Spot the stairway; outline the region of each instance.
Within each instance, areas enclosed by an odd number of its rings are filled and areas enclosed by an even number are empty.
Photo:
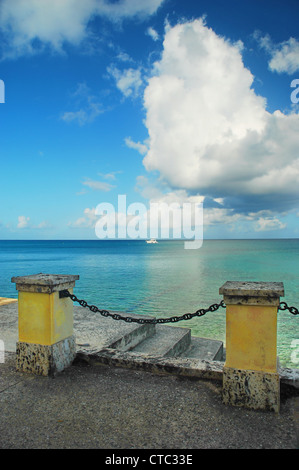
[[[195,337],[191,336],[191,330],[186,328],[162,325],[156,325],[156,329],[155,333],[152,337],[145,339],[130,350],[135,353],[147,354],[151,356],[168,357],[174,357],[191,358],[201,360],[207,360],[211,361],[215,360],[219,361],[223,360],[223,343],[220,341],[209,339]]]
[[[82,307],[75,306],[74,311],[74,327],[78,351],[84,354],[91,355],[97,354],[102,350],[107,348],[129,353],[133,353],[134,356],[139,355],[153,357],[172,357],[189,358],[201,360],[216,361],[220,361],[224,360],[223,342],[205,338],[192,337],[190,329],[162,324],[149,324],[127,323],[121,320],[115,320],[93,313]],[[129,316],[139,318],[141,316],[129,314]],[[114,312],[124,316],[128,315],[121,312]]]

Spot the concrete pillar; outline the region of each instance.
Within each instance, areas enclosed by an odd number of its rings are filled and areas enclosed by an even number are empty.
[[[280,402],[280,382],[277,367],[277,313],[280,300],[280,296],[284,296],[284,287],[282,282],[238,282],[228,281],[218,290],[223,296],[226,307],[226,360],[223,372],[223,403],[238,406],[243,406],[247,408],[267,410],[279,412]]]
[[[29,372],[39,375],[48,376],[61,371],[71,364],[76,354],[75,338],[73,332],[73,304],[69,298],[59,298],[59,291],[67,289],[72,293],[75,282],[80,277],[76,275],[60,275],[39,274],[19,277],[14,277],[10,280],[15,283],[18,291],[18,321],[19,339],[16,350],[16,367],[18,371]]]

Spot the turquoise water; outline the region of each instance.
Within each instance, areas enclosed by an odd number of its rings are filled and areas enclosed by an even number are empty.
[[[74,293],[78,296],[101,308],[129,313],[148,314],[161,317],[166,317],[195,311],[220,301],[219,289],[227,280],[248,281],[283,281],[285,289],[285,301],[290,305],[299,306],[299,239],[288,240],[205,240],[199,250],[185,250],[183,241],[161,241],[157,244],[149,245],[140,240],[114,241],[0,241],[0,296],[17,298],[15,287],[11,282],[11,277],[38,273],[67,274],[80,274]],[[299,317],[292,315],[287,311],[278,311],[278,352],[282,366],[299,367],[292,359],[294,340],[299,339]],[[192,335],[217,339],[225,341],[225,309],[221,308],[216,313],[209,312],[203,317],[177,323],[177,326],[191,327]]]

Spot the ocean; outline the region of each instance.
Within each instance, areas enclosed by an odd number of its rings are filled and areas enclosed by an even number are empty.
[[[12,277],[39,273],[62,274],[80,274],[74,292],[80,298],[103,309],[131,313],[152,315],[158,317],[166,317],[194,312],[200,308],[206,308],[213,303],[219,303],[222,298],[219,294],[219,289],[227,280],[242,281],[283,281],[286,295],[280,301],[286,301],[289,306],[299,307],[299,239],[284,239],[254,240],[204,240],[201,249],[189,250],[184,249],[184,240],[162,240],[157,244],[147,244],[142,240],[72,240],[34,241],[4,240],[0,241],[0,297],[18,298],[15,286],[11,281]],[[299,368],[299,316],[286,311],[278,311],[278,352],[281,366]],[[217,339],[225,342],[225,309],[221,308],[215,312],[208,312],[205,316],[179,322],[173,325],[191,328],[192,335],[201,337]]]

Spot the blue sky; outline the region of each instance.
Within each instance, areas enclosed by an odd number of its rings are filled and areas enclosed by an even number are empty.
[[[298,27],[299,5],[297,0],[183,0],[85,0],[0,0],[0,79],[5,83],[5,102],[0,104],[1,209],[0,214],[0,239],[95,239],[96,209],[99,203],[109,202],[117,209],[118,195],[127,195],[127,203],[140,202],[149,206],[150,202],[204,202],[204,238],[299,238],[299,91],[299,42]]]

